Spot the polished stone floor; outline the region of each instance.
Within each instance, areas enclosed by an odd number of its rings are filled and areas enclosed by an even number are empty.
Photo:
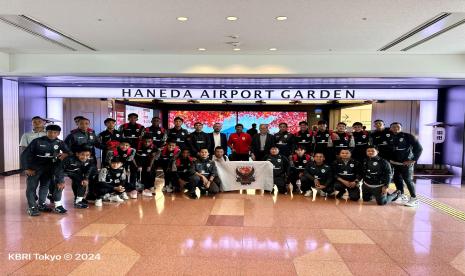
[[[371,203],[352,202],[317,197],[315,201],[300,195],[286,195],[223,193],[214,198],[204,197],[198,200],[191,200],[182,196],[158,193],[156,198],[141,198],[120,204],[106,203],[100,209],[93,206],[84,210],[73,209],[71,203],[72,193],[69,185],[65,191],[65,206],[69,211],[67,215],[43,214],[38,217],[29,217],[25,212],[25,177],[15,176],[0,177],[0,245],[1,251],[0,274],[29,275],[263,275],[465,275],[465,222],[423,202],[416,210],[395,204],[381,207]],[[418,193],[423,197],[443,203],[460,211],[465,211],[465,189],[459,185],[435,184],[430,179],[418,178],[417,183]],[[16,253],[26,253],[34,255],[21,255]]]

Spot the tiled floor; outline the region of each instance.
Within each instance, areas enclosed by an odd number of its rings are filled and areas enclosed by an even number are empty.
[[[24,177],[16,176],[0,177],[0,261],[0,274],[28,275],[272,275],[465,275],[465,223],[425,204],[413,209],[394,204],[382,207],[372,203],[351,202],[317,197],[315,201],[298,195],[285,195],[224,193],[213,198],[203,197],[198,200],[190,200],[182,196],[158,193],[155,199],[141,198],[120,204],[105,203],[102,208],[92,207],[86,210],[74,210],[70,201],[72,196],[68,185],[65,194],[65,205],[69,210],[68,215],[46,214],[32,218],[25,214]],[[417,179],[418,193],[465,212],[465,189],[458,185],[433,184],[429,179]],[[42,256],[54,256],[62,260],[39,260],[37,255],[21,255],[17,253],[38,253]]]

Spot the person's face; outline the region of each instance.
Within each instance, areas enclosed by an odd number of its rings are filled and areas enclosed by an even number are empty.
[[[214,131],[216,132],[220,132],[222,128],[222,125],[218,123],[215,123],[213,127]]]
[[[376,121],[374,124],[374,125],[377,130],[381,130],[385,128],[384,123],[385,122],[380,121]]]
[[[152,139],[145,139],[144,142],[145,142],[145,146],[148,147],[151,145],[152,145]]]
[[[204,149],[203,148],[200,152],[200,157],[203,159],[207,159],[209,157],[209,153],[208,150]]]
[[[308,125],[304,124],[300,124],[299,126],[301,131],[302,131],[302,132],[307,130],[308,129]]]
[[[224,155],[224,150],[222,149],[219,149],[215,150],[215,156],[218,158],[222,158]]]
[[[56,131],[48,130],[47,133],[47,137],[52,140],[56,139],[60,134],[60,131]]]
[[[182,157],[184,158],[188,158],[190,154],[188,150],[183,150],[182,153]]]
[[[324,155],[320,153],[316,153],[314,156],[314,161],[318,164],[319,164],[323,163],[325,159]]]
[[[319,123],[318,128],[320,131],[325,131],[327,129],[327,125],[325,124],[320,124]]]
[[[110,166],[111,166],[112,169],[119,169],[122,165],[122,163],[120,162],[111,162]]]
[[[90,125],[90,122],[88,120],[82,119],[81,119],[78,124],[78,127],[79,129],[84,131],[88,129]]]
[[[174,151],[174,150],[176,146],[176,144],[174,143],[168,143],[168,148],[167,146],[168,151]]]
[[[277,155],[279,153],[279,149],[275,147],[272,147],[270,150],[270,154],[273,155]]]
[[[351,152],[348,150],[341,150],[339,154],[339,156],[343,159],[350,159],[351,155]]]
[[[268,126],[264,125],[260,125],[259,129],[261,134],[265,134],[268,133]]]
[[[297,148],[299,149],[296,149],[296,154],[300,157],[302,157],[305,153],[305,149],[301,148]]]
[[[124,143],[120,143],[119,148],[120,146],[120,149],[124,151],[129,150],[127,149],[131,146],[130,145],[129,143],[123,142]]]
[[[176,119],[178,120],[174,120],[174,124],[176,128],[180,128],[181,127],[183,123],[182,120]]]
[[[376,157],[378,155],[378,151],[376,149],[372,148],[368,148],[366,151],[367,156],[370,158]]]
[[[400,124],[393,124],[390,128],[391,131],[396,134],[401,132],[402,128]]]
[[[362,129],[362,126],[358,125],[355,125],[352,127],[354,132],[358,132],[362,131],[363,127]]]
[[[288,126],[284,124],[280,124],[279,127],[279,131],[282,132],[287,132],[288,128]]]
[[[158,118],[153,118],[151,122],[153,126],[159,126],[160,124],[160,119]]]
[[[338,124],[337,127],[337,131],[340,132],[345,132],[346,130],[346,126],[342,124]]]
[[[236,126],[235,129],[237,133],[241,133],[243,131],[243,127],[241,126]]]
[[[32,119],[32,124],[33,128],[43,128],[44,126],[44,121],[41,119],[34,119],[33,121]]]
[[[114,129],[115,128],[115,124],[117,124],[113,121],[109,121],[106,123],[106,127],[109,129]]]
[[[77,157],[81,162],[85,162],[86,161],[90,158],[91,154],[89,151],[83,151],[85,152],[81,152],[77,153]]]
[[[74,121],[77,127],[79,124],[80,119],[75,119]]]
[[[203,125],[201,124],[195,124],[194,129],[195,127],[195,131],[199,132],[202,131],[203,127]]]
[[[130,116],[128,119],[131,124],[135,124],[137,122],[138,118],[137,116]]]

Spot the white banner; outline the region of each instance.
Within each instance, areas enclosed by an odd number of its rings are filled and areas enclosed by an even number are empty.
[[[161,100],[165,99],[192,100],[431,100],[436,101],[438,92],[437,89],[259,89],[255,88],[245,89],[199,89],[177,88],[103,88],[81,87],[47,87],[47,97],[52,98],[91,98],[148,99],[157,99]]]
[[[273,187],[273,166],[271,162],[265,161],[231,161],[229,162],[216,162],[217,169],[220,180],[221,179],[223,190],[228,191],[246,189],[259,189],[269,191],[271,191]]]

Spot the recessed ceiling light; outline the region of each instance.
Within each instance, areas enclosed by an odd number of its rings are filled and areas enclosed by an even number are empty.
[[[198,48],[198,51],[206,51],[206,48]]]
[[[277,48],[269,48],[270,51],[277,51]]]
[[[180,21],[186,21],[189,19],[186,17],[184,17],[180,16],[182,17],[177,17],[177,20]]]
[[[279,16],[275,18],[277,19],[275,20],[282,21],[287,20],[287,17],[285,16]]]
[[[235,21],[239,18],[234,16],[233,16],[229,16],[225,18],[229,21]]]
[[[236,51],[240,51],[242,49],[238,48],[234,48],[233,50]]]

